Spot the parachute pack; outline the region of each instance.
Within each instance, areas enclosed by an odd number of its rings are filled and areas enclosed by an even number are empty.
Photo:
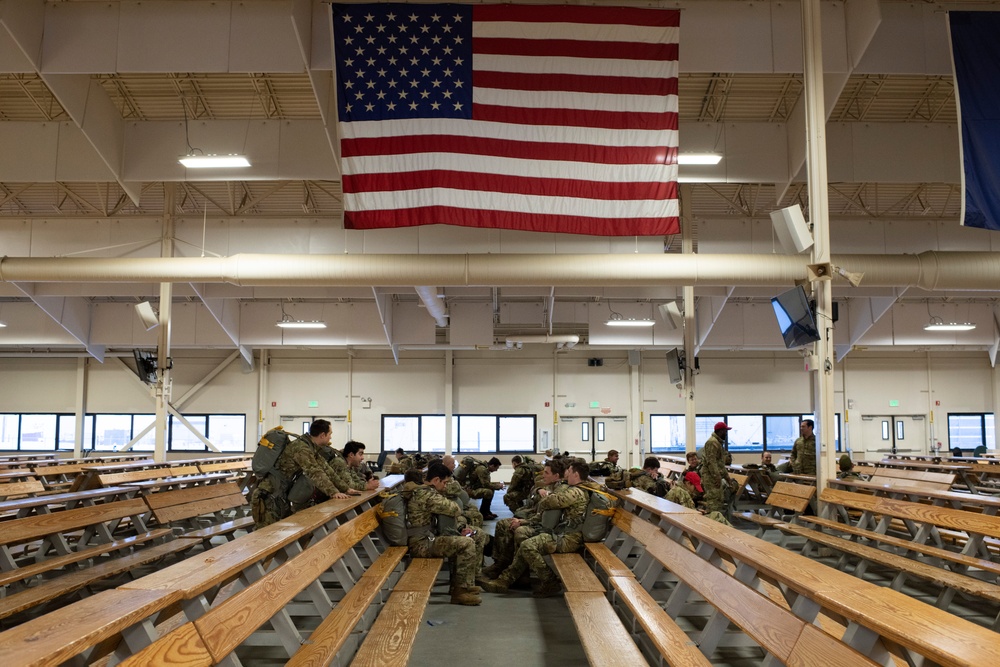
[[[581,531],[585,542],[602,542],[610,530],[611,520],[618,503],[617,498],[599,485],[591,482],[582,482],[579,486],[587,491],[589,495],[589,501]]]
[[[474,470],[480,465],[486,465],[486,462],[478,460],[470,456],[466,456],[461,461],[454,474],[455,479],[461,484],[467,484]]]
[[[632,479],[644,473],[641,468],[633,468],[629,469],[622,469],[614,473],[607,476],[604,481],[606,486],[610,489],[621,490],[630,487]]]
[[[277,461],[289,442],[301,436],[284,430],[282,426],[278,426],[267,431],[261,439],[252,457],[251,466],[254,474],[262,478],[272,471]]]
[[[408,546],[409,537],[430,533],[427,527],[414,528],[409,526],[406,515],[407,509],[407,492],[399,491],[385,491],[380,494],[381,501],[376,508],[376,515],[386,542],[392,546]],[[458,535],[456,518],[442,515],[434,515],[437,535]]]
[[[589,465],[590,469],[590,474],[596,476],[607,476],[612,474],[614,465],[609,461],[606,460],[594,462]]]

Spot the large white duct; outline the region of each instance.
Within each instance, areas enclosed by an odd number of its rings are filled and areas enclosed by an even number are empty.
[[[444,303],[438,296],[438,291],[436,287],[428,286],[417,286],[414,289],[438,327],[448,327],[448,317]]]
[[[398,286],[402,285],[487,286],[546,285],[561,286],[684,286],[782,286],[807,278],[807,258],[796,256],[718,254],[682,255],[444,254],[292,255],[241,254],[226,258],[35,258],[5,257],[0,260],[0,282],[59,282],[138,283],[183,282],[225,283],[242,286]],[[850,272],[864,272],[864,287],[914,286],[929,290],[995,290],[1000,283],[1000,253],[928,251],[917,255],[834,255],[833,264]]]

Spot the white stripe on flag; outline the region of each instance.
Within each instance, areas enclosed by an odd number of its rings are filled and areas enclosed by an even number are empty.
[[[676,78],[678,74],[677,61],[644,61],[617,59],[598,59],[563,57],[514,56],[508,55],[474,54],[474,70],[517,73],[558,74],[571,74],[601,77]]]
[[[655,27],[648,27],[629,25],[615,25],[576,23],[570,21],[542,23],[479,20],[473,23],[472,33],[474,38],[498,38],[546,40],[565,39],[576,41],[614,42],[653,44],[677,43],[679,37],[679,28]]]
[[[660,113],[678,111],[678,99],[676,95],[659,96],[647,95],[620,95],[572,92],[552,92],[505,90],[475,87],[473,93],[473,103],[519,108],[555,108],[623,112]]]

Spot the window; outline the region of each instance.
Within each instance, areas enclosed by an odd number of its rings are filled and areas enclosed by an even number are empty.
[[[953,450],[956,446],[961,449],[965,455],[971,455],[979,445],[984,445],[988,449],[996,449],[995,430],[995,419],[993,413],[949,413],[948,418],[948,437],[950,446]]]
[[[478,454],[495,453],[534,452],[536,445],[536,420],[535,416],[505,415],[453,415],[452,449],[455,454],[464,453]],[[441,415],[382,415],[382,451],[393,451],[400,447],[409,452],[428,452],[443,453],[445,449],[445,417]]]
[[[725,415],[697,416],[695,420],[696,450],[700,449],[713,432],[715,424],[721,420],[733,429],[729,433],[729,452],[790,451],[799,434],[800,419],[812,417],[812,415],[790,415]],[[653,453],[685,452],[685,419],[683,415],[651,415],[649,434],[650,448]],[[836,414],[835,437],[837,450],[840,451],[840,415]]]

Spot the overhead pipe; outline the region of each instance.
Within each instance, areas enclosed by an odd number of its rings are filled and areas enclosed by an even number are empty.
[[[505,342],[507,347],[517,346],[519,348],[526,343],[530,344],[537,343],[543,344],[550,343],[556,343],[560,347],[572,348],[579,343],[579,336],[570,334],[560,335],[544,334],[546,335],[534,335],[512,336],[507,337]]]
[[[58,282],[137,283],[186,282],[225,283],[240,286],[387,286],[410,285],[467,286],[513,286],[536,285],[567,286],[785,286],[807,278],[807,256],[731,254],[651,255],[535,254],[442,254],[296,255],[240,254],[224,258],[40,258],[6,257],[0,259],[0,282]],[[1000,253],[927,251],[916,255],[856,254],[832,256],[832,264],[848,272],[863,273],[863,287],[915,286],[927,290],[994,290],[1000,282]]]
[[[442,300],[438,296],[438,292],[437,287],[429,286],[417,286],[414,289],[438,327],[447,327],[449,322],[445,306]]]

